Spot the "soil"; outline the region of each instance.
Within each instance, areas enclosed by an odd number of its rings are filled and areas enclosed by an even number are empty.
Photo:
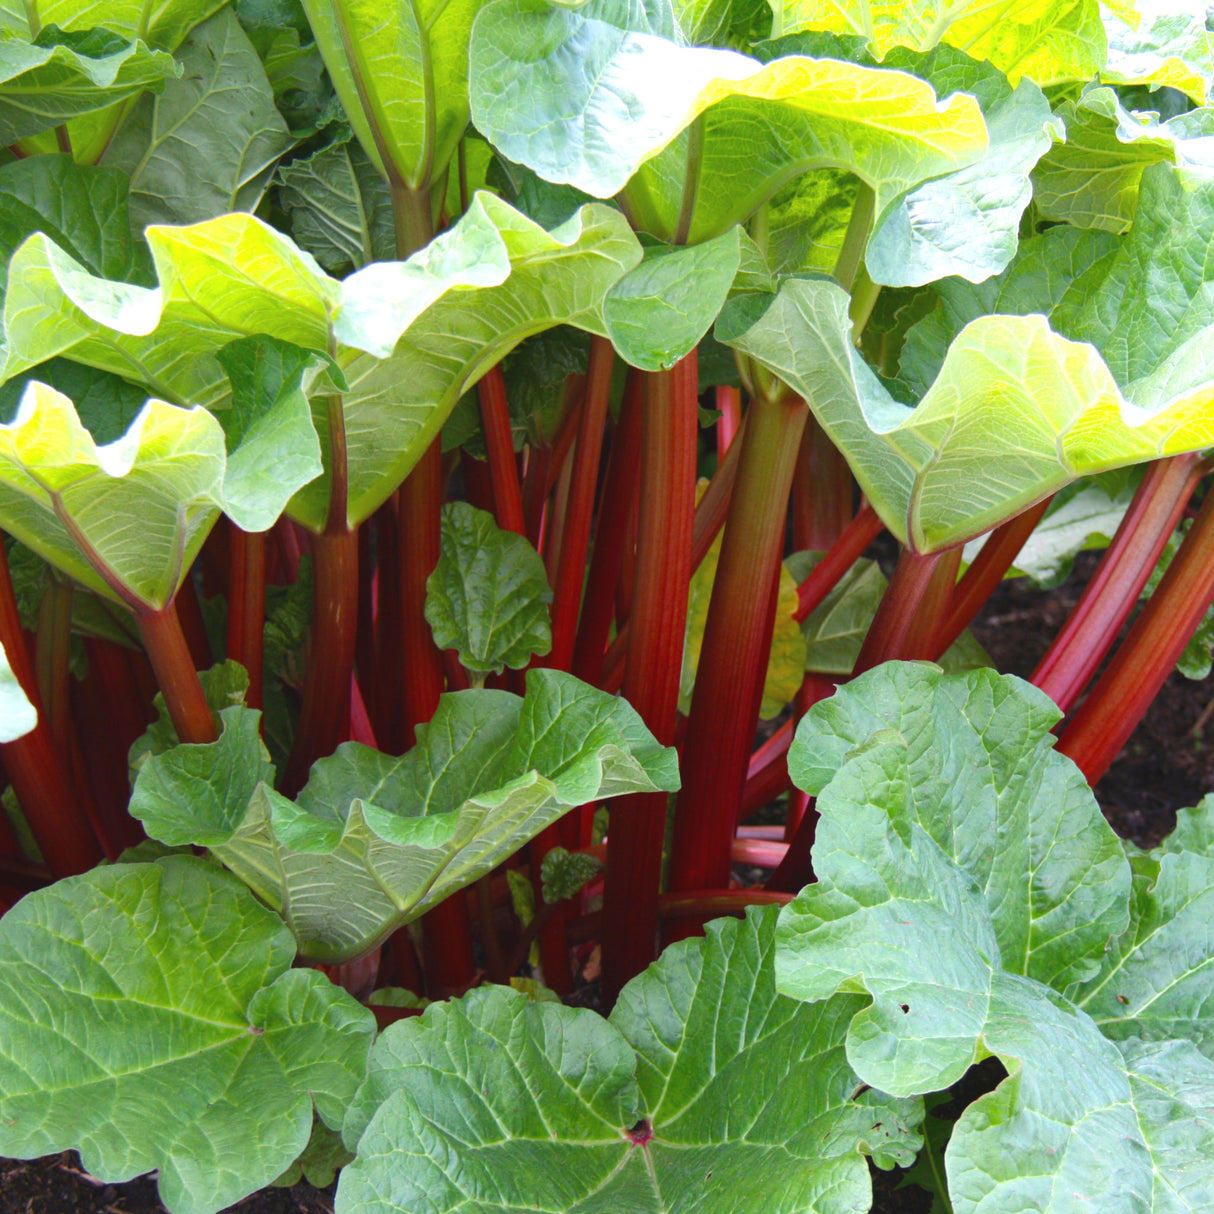
[[[1105,814],[1118,833],[1143,847],[1157,844],[1173,827],[1177,809],[1195,804],[1214,787],[1214,675],[1198,683],[1173,674],[1126,747],[1095,791]],[[0,1160],[0,1214],[165,1214],[152,1179],[145,1177],[123,1184],[109,1186],[84,1172],[76,1155],[72,1152],[31,1161]],[[987,604],[972,629],[999,670],[1028,677],[1079,596],[1098,556],[1082,554],[1071,577],[1057,589],[1043,592],[1021,578],[1005,582]],[[321,1190],[303,1181],[291,1188],[267,1188],[230,1207],[231,1214],[332,1214],[334,1185]],[[915,1187],[898,1188],[899,1174],[874,1171],[874,1214],[928,1214],[932,1199]]]

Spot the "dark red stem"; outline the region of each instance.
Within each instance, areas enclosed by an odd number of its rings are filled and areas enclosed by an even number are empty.
[[[798,550],[827,551],[837,542],[853,516],[854,481],[849,465],[817,421],[811,417],[804,431],[797,457],[797,464],[792,493],[792,510],[795,545]]]
[[[229,529],[229,597],[226,643],[226,656],[240,663],[248,673],[249,684],[245,699],[249,707],[260,710],[263,702],[263,636],[265,620],[265,533],[248,533],[233,525]]]
[[[143,644],[179,739],[184,743],[202,744],[214,742],[218,736],[213,715],[200,682],[191,652],[183,633],[174,600],[159,610],[146,607],[135,610],[135,618]]]

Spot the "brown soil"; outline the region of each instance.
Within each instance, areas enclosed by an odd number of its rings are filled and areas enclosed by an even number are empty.
[[[1117,833],[1145,847],[1155,844],[1173,828],[1177,809],[1194,804],[1214,788],[1214,713],[1204,715],[1214,701],[1214,675],[1198,683],[1173,674],[1127,746],[1095,791]],[[74,1152],[25,1162],[0,1159],[0,1214],[165,1214],[152,1179],[144,1177],[122,1185],[107,1185],[84,1173]],[[1019,579],[1004,583],[986,606],[972,629],[1000,670],[1027,678],[1077,599],[1096,561],[1096,554],[1084,554],[1068,582],[1046,593]],[[332,1214],[334,1185],[323,1191],[303,1182],[289,1189],[268,1188],[230,1207],[231,1214]],[[895,1189],[898,1174],[874,1172],[875,1214],[917,1214],[929,1208],[925,1194],[914,1188]]]

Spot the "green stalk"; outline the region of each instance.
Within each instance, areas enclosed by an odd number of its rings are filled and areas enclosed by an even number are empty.
[[[754,398],[750,404],[737,482],[733,491],[709,607],[682,757],[683,785],[676,808],[670,876],[672,890],[727,887],[738,803],[746,777],[771,647],[775,607],[772,591],[783,551],[789,495],[808,412],[805,401],[787,391],[774,399]]]
[[[647,374],[645,382],[635,588],[631,608],[632,639],[623,692],[658,741],[667,745],[674,739],[690,574],[698,430],[697,363],[695,350],[671,369]],[[649,964],[657,954],[658,898],[667,804],[665,792],[624,797],[612,803],[604,894],[603,987],[609,1004],[625,983]]]
[[[1192,526],[1155,591],[1105,671],[1065,729],[1056,748],[1079,766],[1090,784],[1097,783],[1118,754],[1170,674],[1214,599],[1214,493],[1208,493]]]

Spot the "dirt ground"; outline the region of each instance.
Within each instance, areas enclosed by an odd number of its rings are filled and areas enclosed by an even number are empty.
[[[1214,676],[1195,683],[1174,674],[1096,792],[1108,818],[1119,833],[1143,846],[1152,846],[1171,830],[1178,808],[1196,804],[1214,785]],[[152,1179],[142,1178],[120,1185],[107,1185],[84,1173],[75,1154],[69,1153],[26,1162],[0,1159],[0,1214],[165,1214]],[[974,626],[974,632],[1000,670],[1027,677],[1077,599],[1096,559],[1089,553],[1064,585],[1047,593],[1033,588],[1022,579],[1006,582],[993,597]],[[236,1214],[331,1214],[333,1185],[323,1191],[304,1182],[288,1189],[266,1189],[229,1208]],[[912,1189],[895,1190],[897,1174],[874,1173],[875,1214],[924,1214],[931,1207],[925,1193]]]

